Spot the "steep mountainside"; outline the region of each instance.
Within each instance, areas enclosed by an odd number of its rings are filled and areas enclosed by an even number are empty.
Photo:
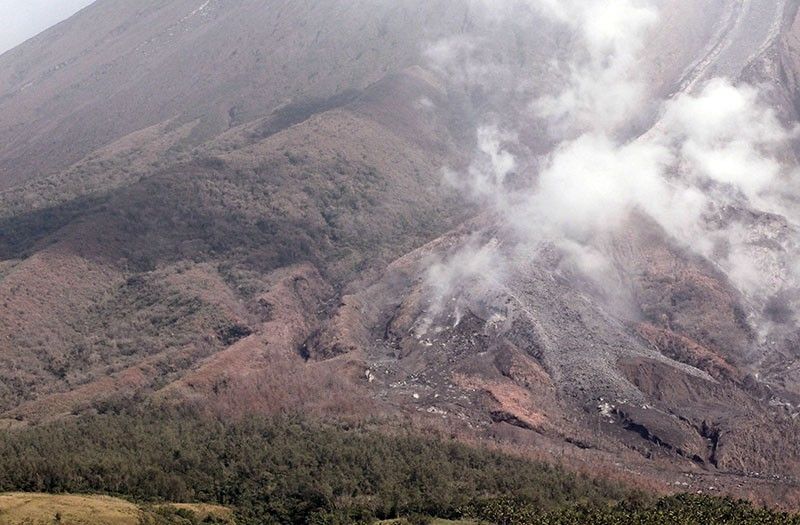
[[[351,89],[361,89],[389,74],[417,63],[424,46],[444,36],[463,32],[470,22],[468,5],[444,1],[403,3],[366,1],[346,2],[155,0],[135,3],[103,0],[40,36],[5,54],[0,60],[2,171],[0,188],[63,169],[98,148],[131,133],[169,121],[173,128],[186,124],[180,146],[189,147],[230,128],[268,114],[291,103],[331,97]],[[543,62],[539,46],[525,46],[523,53],[533,55],[533,63]],[[527,40],[546,38],[538,35]]]
[[[797,330],[787,321],[765,336],[756,321],[765,311],[778,320],[781,304],[763,305],[737,288],[713,260],[694,254],[645,214],[632,213],[618,230],[594,241],[614,265],[614,291],[586,278],[555,244],[516,250],[513,231],[448,183],[443,168],[467,171],[475,150],[476,126],[490,119],[525,120],[531,93],[548,94],[569,72],[550,63],[579,46],[569,28],[535,16],[510,28],[481,13],[480,2],[412,1],[100,0],[70,19],[0,57],[0,423],[11,428],[147,402],[196,405],[222,415],[300,411],[322,416],[373,417],[445,428],[466,439],[489,438],[515,450],[604,465],[686,488],[749,491],[779,497],[800,479],[800,447],[794,439],[799,402]],[[795,7],[781,3],[663,0],[656,2],[666,16],[652,29],[639,59],[650,97],[659,98],[690,89],[724,65],[748,80],[769,81],[780,116],[788,124],[798,116],[799,28]],[[736,209],[752,227],[754,253],[775,254],[778,234],[792,235],[788,220]],[[493,246],[507,260],[503,282],[485,281],[486,268],[459,267],[459,254],[475,246]],[[547,153],[554,143],[549,131],[536,122],[519,125],[528,150]],[[431,267],[453,259],[458,270],[433,298],[429,292]],[[760,27],[756,49],[736,35],[747,25]],[[488,59],[503,70],[472,68],[473,59]],[[508,175],[519,185],[527,184],[523,166]],[[635,127],[649,127],[658,116],[645,113]],[[504,75],[526,77],[523,87],[511,86]]]

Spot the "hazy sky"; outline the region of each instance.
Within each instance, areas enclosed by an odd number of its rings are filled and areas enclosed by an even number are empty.
[[[0,50],[0,54],[12,48],[49,27],[65,19],[82,8],[92,3],[95,0],[0,0]]]

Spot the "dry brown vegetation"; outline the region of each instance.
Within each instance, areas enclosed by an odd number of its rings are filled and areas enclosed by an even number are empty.
[[[219,523],[221,525],[234,523],[232,510],[221,506],[202,504],[180,504],[140,506],[121,499],[105,496],[67,495],[58,495],[34,493],[0,493],[0,522],[4,525],[49,525],[61,523],[73,525],[164,525],[172,523],[190,523],[193,518],[194,523],[205,522]]]

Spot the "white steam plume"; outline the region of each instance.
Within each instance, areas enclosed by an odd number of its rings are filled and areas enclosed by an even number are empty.
[[[614,231],[636,211],[647,214],[686,247],[713,260],[745,294],[767,297],[796,281],[796,270],[790,265],[773,262],[771,272],[787,272],[780,278],[765,276],[753,248],[753,236],[742,233],[748,226],[732,221],[721,227],[708,218],[718,210],[730,207],[780,213],[794,219],[790,206],[793,172],[780,161],[781,151],[796,133],[783,127],[773,112],[761,101],[759,89],[722,79],[711,80],[696,94],[682,94],[669,101],[662,101],[657,124],[647,133],[632,138],[625,135],[644,110],[647,85],[637,74],[637,61],[648,33],[659,19],[653,3],[630,0],[472,0],[484,15],[500,21],[532,10],[572,29],[579,37],[583,51],[559,66],[568,71],[565,84],[557,94],[537,98],[530,103],[535,115],[545,119],[561,138],[561,143],[543,160],[530,186],[521,189],[506,184],[507,175],[521,164],[509,151],[518,134],[502,125],[487,125],[478,132],[479,153],[466,175],[448,172],[447,179],[488,204],[527,245],[556,244],[576,257],[579,268],[600,267],[594,243],[599,236]],[[447,275],[447,268],[439,265],[429,278],[429,284]],[[468,265],[466,252],[452,262],[454,266]],[[715,250],[722,244],[729,248],[721,257]],[[580,261],[589,253],[592,261]]]
[[[633,70],[647,32],[657,21],[657,11],[651,6],[630,0],[606,1],[598,0],[592,1],[579,0],[562,2],[542,1],[533,4],[542,4],[542,10],[574,28],[581,37],[587,56],[567,65],[570,72],[570,84],[558,95],[541,98],[533,103],[538,115],[546,117],[563,126],[610,132],[629,121],[631,116],[642,110],[646,96],[644,82],[634,74]]]

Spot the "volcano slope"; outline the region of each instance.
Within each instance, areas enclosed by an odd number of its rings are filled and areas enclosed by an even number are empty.
[[[553,245],[522,252],[511,248],[512,232],[442,181],[442,168],[466,169],[473,154],[476,124],[490,114],[514,119],[527,97],[496,87],[503,77],[475,81],[468,67],[455,71],[436,66],[435,42],[474,34],[492,43],[480,52],[534,79],[526,89],[546,94],[561,74],[545,64],[575,43],[565,30],[542,19],[535,32],[482,19],[463,2],[293,2],[151,1],[136,5],[118,0],[103,0],[0,58],[0,418],[9,429],[145,403],[190,405],[228,417],[296,411],[323,417],[357,418],[441,428],[468,440],[487,439],[520,452],[633,474],[684,489],[733,491],[788,502],[800,473],[800,450],[795,440],[797,335],[790,323],[782,325],[778,344],[765,345],[750,316],[753,305],[711,261],[692,254],[646,217],[634,215],[601,245],[615,261],[618,281],[613,293],[587,278]],[[729,2],[662,2],[668,15],[643,52],[653,95],[671,94],[724,30],[717,25]],[[781,32],[742,75],[769,80],[784,118],[796,118],[796,14],[788,7]],[[486,280],[480,268],[465,268],[431,293],[430,268],[474,245],[496,246],[509,262],[503,281]],[[550,144],[544,129],[523,128],[532,150],[546,151]],[[753,222],[778,230],[780,219],[753,215]]]

